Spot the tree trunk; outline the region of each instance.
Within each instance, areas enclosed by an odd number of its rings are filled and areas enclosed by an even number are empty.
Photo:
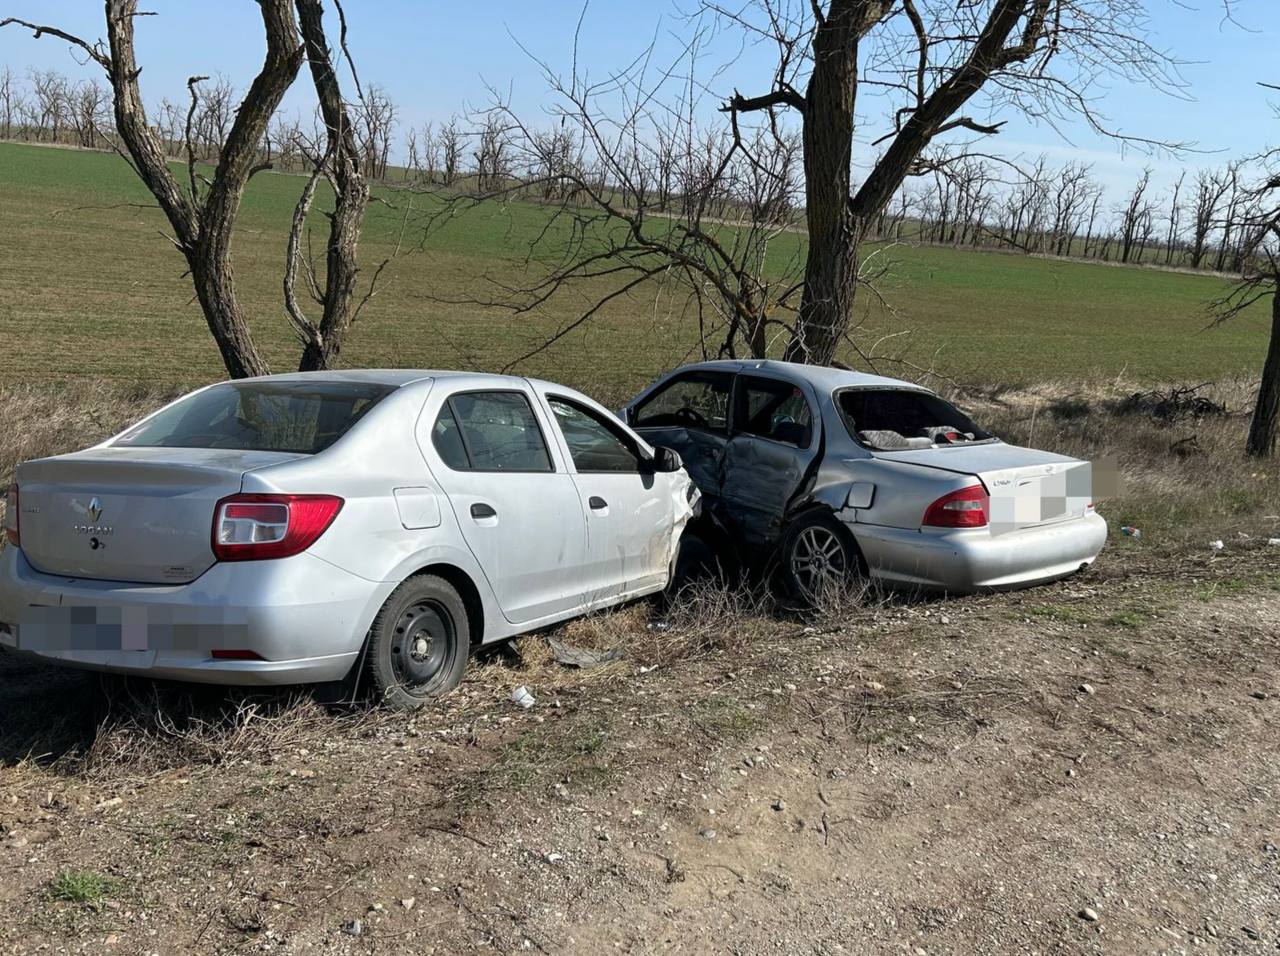
[[[1248,434],[1246,450],[1251,457],[1270,457],[1275,454],[1278,434],[1280,430],[1280,288],[1272,293],[1272,319],[1268,351],[1264,364],[1258,397]]]
[[[866,224],[854,220],[850,208],[851,163],[858,64],[859,5],[836,0],[813,40],[814,66],[806,92],[803,137],[808,247],[804,286],[796,333],[784,352],[785,360],[830,364],[853,305],[857,274],[857,252]]]
[[[326,132],[335,194],[335,209],[331,217],[326,259],[326,277],[321,320],[307,338],[299,367],[301,371],[329,369],[338,358],[345,336],[360,310],[353,306],[356,278],[358,274],[357,249],[370,192],[367,181],[361,170],[361,156],[341,92],[324,32],[321,0],[296,0],[299,22]]]

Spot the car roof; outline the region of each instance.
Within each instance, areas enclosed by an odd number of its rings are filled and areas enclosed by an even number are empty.
[[[708,361],[682,367],[679,371],[702,369],[736,372],[764,371],[807,381],[820,391],[833,391],[840,388],[869,386],[907,388],[928,391],[925,387],[908,381],[844,369],[775,360],[743,359],[729,359]]]
[[[285,373],[238,380],[239,382],[252,381],[277,382],[338,382],[379,384],[399,387],[426,380],[461,380],[468,384],[510,387],[515,384],[529,381],[521,377],[469,371],[409,369],[344,369],[320,371]]]

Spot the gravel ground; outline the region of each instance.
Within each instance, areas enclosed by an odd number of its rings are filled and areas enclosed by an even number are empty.
[[[240,700],[238,719],[155,721],[178,690],[102,699],[95,679],[0,659],[0,951],[146,952],[951,953],[1280,952],[1280,644],[1280,561],[1261,551],[1146,570],[1118,561],[1065,584],[1015,594],[858,610],[812,622],[723,623],[747,636],[686,646],[681,630],[654,631],[639,608],[599,626],[628,656],[600,673],[559,670],[535,644],[478,663],[461,690],[438,708],[412,717]],[[527,712],[506,699],[522,683],[538,698]]]

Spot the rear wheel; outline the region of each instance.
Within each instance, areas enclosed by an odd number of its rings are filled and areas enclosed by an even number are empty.
[[[856,546],[848,532],[837,520],[823,513],[813,513],[799,518],[790,525],[783,539],[781,572],[787,590],[792,598],[810,605],[817,604],[844,591],[853,579],[860,575],[861,566]]]
[[[377,615],[370,632],[366,658],[366,669],[381,701],[397,709],[412,710],[458,686],[466,667],[470,646],[469,627],[465,605],[456,589],[443,579],[430,574],[409,578],[394,591]]]

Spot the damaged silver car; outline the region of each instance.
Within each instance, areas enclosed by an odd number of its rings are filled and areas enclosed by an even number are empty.
[[[905,381],[837,369],[773,361],[729,360],[685,366],[658,380],[623,408],[623,418],[647,441],[676,449],[703,496],[703,515],[694,531],[714,549],[760,564],[775,564],[790,592],[807,600],[860,574],[900,588],[958,592],[1025,586],[1062,578],[1095,560],[1106,538],[1106,521],[1094,511],[1090,463],[1048,452],[1006,444],[931,391]]]

